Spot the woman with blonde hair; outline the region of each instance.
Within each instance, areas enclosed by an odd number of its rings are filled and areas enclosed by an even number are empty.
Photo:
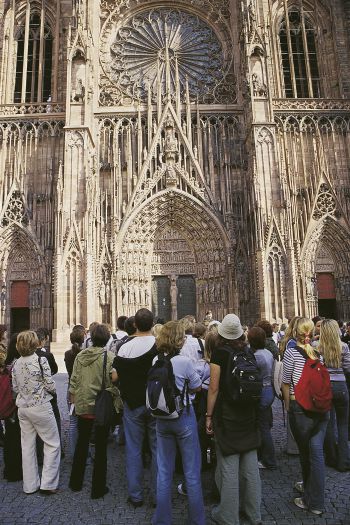
[[[300,316],[296,316],[291,319],[291,320],[286,329],[284,337],[281,340],[279,344],[279,351],[282,357],[286,349],[291,347],[296,346],[295,333],[294,335],[295,327],[297,322],[300,318]]]
[[[329,416],[329,412],[322,413],[318,412],[306,412],[296,400],[294,390],[301,378],[306,361],[306,356],[310,359],[318,360],[319,355],[310,344],[312,338],[314,326],[313,322],[307,318],[300,318],[295,322],[294,335],[296,342],[296,346],[287,348],[284,354],[283,363],[282,390],[286,409],[289,413],[290,425],[299,450],[303,481],[295,483],[294,488],[303,495],[294,499],[295,505],[316,515],[322,514],[324,510],[325,486],[325,469],[323,447]]]
[[[171,487],[175,465],[176,447],[177,445],[181,454],[189,507],[188,512],[190,525],[205,525],[205,515],[201,482],[201,458],[196,419],[192,404],[191,396],[183,395],[184,407],[176,419],[166,419],[156,418],[157,448],[157,463],[158,467],[157,482],[157,506],[152,521],[152,525],[170,525],[172,521],[171,516]],[[171,321],[164,325],[156,341],[158,352],[171,361],[176,386],[179,392],[183,392],[187,385],[188,392],[195,392],[201,390],[201,379],[194,369],[194,365],[189,357],[183,356],[180,352],[185,340],[185,336],[182,323]],[[154,363],[159,358],[155,357]]]
[[[21,430],[22,460],[23,474],[23,489],[25,493],[29,494],[39,491],[47,495],[56,493],[59,480],[59,472],[61,448],[58,428],[50,400],[56,392],[55,383],[51,376],[51,372],[47,359],[36,354],[39,343],[36,333],[32,331],[25,331],[18,334],[17,341],[17,349],[21,357],[15,363],[12,370],[12,383],[14,392],[17,393],[16,404],[18,408],[18,414]],[[44,459],[41,482],[39,476],[36,449],[36,438],[38,434],[44,444]]]
[[[341,472],[350,470],[350,457],[348,443],[348,429],[349,395],[344,373],[350,373],[350,353],[348,345],[341,342],[338,323],[334,320],[326,319],[321,322],[318,350],[322,355],[330,375],[333,397],[329,423],[328,423],[324,447],[326,463]],[[336,441],[336,428],[338,438]]]

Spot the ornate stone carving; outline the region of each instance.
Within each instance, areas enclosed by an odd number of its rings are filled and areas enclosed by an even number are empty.
[[[213,30],[197,17],[179,10],[162,8],[138,13],[120,28],[111,47],[111,56],[107,71],[113,81],[132,98],[146,97],[148,85],[155,91],[161,89],[162,93],[166,92],[166,80],[167,70],[166,65],[167,53],[169,58],[169,79],[171,84],[169,88],[171,92],[175,92],[175,84],[177,75],[183,89],[187,78],[190,91],[193,95],[200,95],[209,91],[213,88],[222,75],[223,59],[221,46]]]
[[[11,196],[1,222],[1,226],[7,226],[12,223],[15,223],[23,225],[27,225],[29,221],[28,215],[25,208],[21,192],[19,191],[14,191]]]
[[[327,214],[334,215],[337,207],[335,199],[327,184],[323,183],[320,187],[313,214],[313,218],[316,220],[320,219],[323,216]]]
[[[53,103],[50,100],[46,103],[38,103],[16,104],[8,104],[0,105],[0,116],[27,115],[33,115],[51,113],[59,113],[63,114],[65,110],[65,106],[63,104]]]
[[[154,103],[160,94],[170,93],[174,98],[177,89],[184,93],[187,81],[190,95],[206,102],[231,103],[235,101],[235,81],[232,69],[232,45],[227,34],[230,30],[227,19],[222,16],[224,2],[191,1],[205,10],[206,4],[211,5],[210,16],[214,16],[214,2],[216,8],[215,19],[223,28],[224,45],[212,28],[200,16],[178,8],[168,6],[139,11],[131,17],[126,17],[121,24],[120,13],[126,8],[123,1],[116,7],[104,1],[101,5],[107,18],[102,30],[102,41],[101,62],[104,72],[101,76],[100,85],[100,105],[129,104],[137,100],[146,100],[150,91]]]
[[[309,110],[323,110],[327,111],[331,110],[337,110],[349,112],[350,108],[350,101],[342,99],[337,100],[335,99],[331,100],[327,99],[303,99],[300,98],[296,99],[273,99],[273,106],[275,111],[293,111],[293,112]]]

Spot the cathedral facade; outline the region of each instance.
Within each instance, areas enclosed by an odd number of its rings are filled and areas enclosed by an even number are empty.
[[[298,314],[313,316],[317,313],[350,320],[350,0],[163,0],[0,0],[0,251],[1,321],[15,329],[44,326],[52,328],[54,340],[61,341],[73,324],[101,321],[115,325],[116,315],[131,315],[140,307],[152,308],[156,316],[169,319],[192,313],[202,320],[209,309],[219,319],[232,310],[246,323],[261,317],[282,320]]]

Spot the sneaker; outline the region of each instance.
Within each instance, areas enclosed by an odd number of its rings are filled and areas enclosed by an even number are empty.
[[[300,493],[304,493],[304,488],[303,481],[299,481],[301,482],[296,482],[294,485],[295,490],[296,490]]]
[[[177,486],[178,493],[184,496],[187,496],[187,492],[185,488],[184,488],[182,483]]]
[[[142,500],[138,501],[132,500],[132,498],[130,497],[127,498],[127,503],[131,504],[134,509],[139,508],[144,505]]]
[[[322,511],[314,509],[310,509],[306,504],[303,499],[304,498],[295,498],[294,500],[294,504],[298,507],[304,510],[307,510],[312,513],[316,515],[321,515],[322,513]]]
[[[308,508],[303,499],[304,498],[295,498],[294,500],[294,504],[298,507],[305,510],[308,510]]]
[[[258,468],[261,469],[266,469],[267,467],[260,461],[258,461]]]

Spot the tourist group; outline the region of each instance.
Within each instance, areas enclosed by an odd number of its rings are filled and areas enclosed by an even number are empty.
[[[69,488],[77,493],[83,488],[86,465],[92,464],[91,499],[103,498],[108,492],[107,451],[111,433],[120,445],[125,445],[125,464],[128,495],[127,504],[135,508],[147,505],[153,507],[152,525],[172,525],[172,485],[175,468],[182,471],[182,481],[176,490],[188,500],[188,524],[205,525],[206,519],[201,480],[202,471],[209,469],[218,502],[211,509],[211,520],[217,525],[261,524],[261,488],[260,469],[277,469],[275,449],[271,433],[274,401],[283,403],[287,417],[286,436],[290,448],[294,448],[300,459],[300,478],[293,481],[296,506],[320,517],[324,511],[325,491],[325,464],[339,471],[350,470],[349,444],[350,325],[333,319],[296,317],[284,325],[261,320],[251,327],[242,326],[239,318],[231,312],[220,321],[213,320],[209,310],[201,323],[189,315],[177,321],[155,320],[151,311],[143,307],[131,317],[120,316],[117,320],[117,331],[112,333],[109,325],[93,322],[87,331],[82,325],[75,325],[70,335],[71,347],[64,353],[68,377],[69,433],[67,451],[72,461]],[[4,477],[9,482],[22,480],[25,494],[38,492],[50,496],[58,493],[61,459],[63,455],[60,415],[53,376],[58,370],[54,356],[49,349],[49,333],[44,329],[23,331],[8,338],[6,326],[0,325],[0,399],[1,439],[4,449]],[[144,467],[149,468],[149,497],[144,497]]]

